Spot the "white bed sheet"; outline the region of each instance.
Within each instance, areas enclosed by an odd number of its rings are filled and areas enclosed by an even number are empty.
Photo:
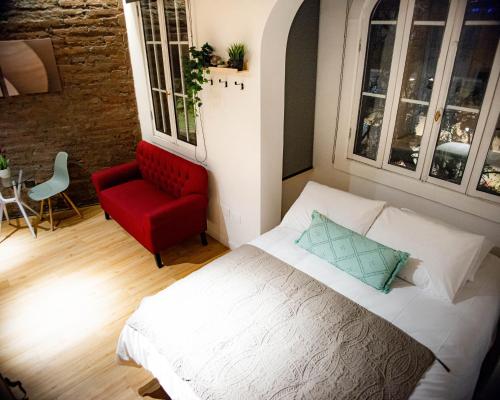
[[[500,311],[500,259],[492,255],[488,255],[474,282],[468,282],[458,295],[454,304],[447,303],[416,287],[397,279],[390,294],[384,294],[375,290],[295,245],[294,241],[301,233],[290,228],[278,227],[249,243],[262,249],[315,278],[376,314],[386,319],[429,348],[451,369],[450,374],[436,361],[422,378],[412,395],[410,400],[449,399],[468,399],[472,397],[482,361],[492,343]],[[143,335],[125,325],[118,342],[117,355],[123,361],[131,360],[149,370],[168,392],[172,400],[200,400],[187,383],[177,376],[168,362]]]

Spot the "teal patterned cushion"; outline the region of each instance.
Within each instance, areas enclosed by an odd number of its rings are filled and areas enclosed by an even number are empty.
[[[407,261],[409,254],[389,248],[335,223],[317,211],[313,211],[311,225],[295,242],[301,247],[376,289],[386,293],[390,292],[390,286],[399,271]]]

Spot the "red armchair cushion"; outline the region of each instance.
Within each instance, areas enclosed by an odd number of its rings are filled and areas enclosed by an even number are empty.
[[[138,180],[133,180],[104,190],[101,194],[101,205],[103,209],[109,212],[116,221],[127,231],[139,241],[146,238],[144,227],[147,214],[167,203],[172,202],[173,198],[167,194],[159,191],[154,185],[142,179]]]
[[[137,149],[135,161],[94,173],[92,179],[102,207],[110,215],[126,230],[150,251],[156,253],[191,236],[206,231],[206,213],[208,202],[208,179],[206,170],[202,167],[176,156],[146,142],[140,142]]]

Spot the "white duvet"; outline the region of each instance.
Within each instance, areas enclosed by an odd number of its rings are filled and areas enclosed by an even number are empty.
[[[414,400],[435,399],[468,399],[472,397],[482,361],[492,342],[500,310],[500,259],[490,254],[486,259],[474,282],[468,282],[458,295],[454,304],[447,303],[416,287],[397,279],[390,294],[384,294],[375,290],[295,245],[294,240],[300,235],[299,231],[283,227],[278,227],[249,243],[262,249],[322,282],[376,314],[386,319],[429,348],[450,368],[451,372],[447,372],[436,361],[421,379],[410,399]],[[126,325],[122,332],[118,343],[117,354],[122,361],[132,361],[151,371],[173,400],[200,400],[190,387],[188,382],[183,381],[175,374],[167,361],[143,335]],[[159,319],[158,314],[145,317]],[[169,326],[169,320],[164,320],[165,325]]]

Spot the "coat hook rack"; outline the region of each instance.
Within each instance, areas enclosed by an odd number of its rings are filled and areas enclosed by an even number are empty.
[[[239,82],[235,81],[234,83],[236,86],[240,86],[241,90],[244,90],[244,84],[243,82]]]
[[[220,77],[219,79],[219,83],[224,83],[224,84],[227,89],[228,86],[228,81],[226,80],[222,80]]]

